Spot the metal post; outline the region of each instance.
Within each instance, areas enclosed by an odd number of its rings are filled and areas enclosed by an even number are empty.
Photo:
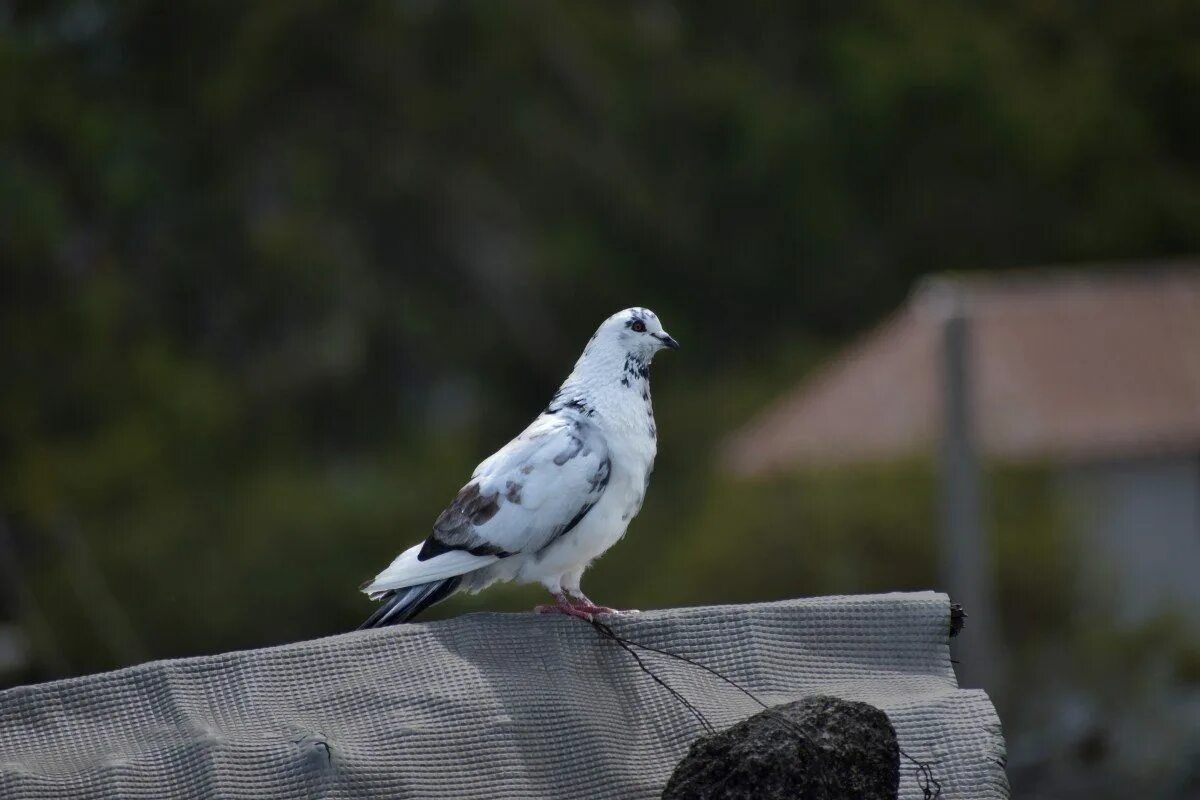
[[[998,629],[993,583],[993,562],[982,510],[980,467],[975,441],[971,379],[971,338],[970,323],[960,297],[955,297],[951,308],[942,325],[943,384],[944,416],[940,454],[941,566],[942,583],[951,598],[966,609],[967,623],[963,635],[955,638],[953,647],[960,685],[983,688],[993,693],[998,692],[1001,669],[996,637]]]

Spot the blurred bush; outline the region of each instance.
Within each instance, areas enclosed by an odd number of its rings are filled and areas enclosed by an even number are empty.
[[[926,587],[932,582],[927,468],[805,477],[798,484],[732,485],[710,463],[714,442],[838,344],[897,304],[916,275],[932,270],[1150,256],[1198,249],[1200,83],[1190,2],[981,5],[899,2],[722,4],[493,2],[237,3],[80,0],[0,5],[0,371],[0,502],[24,585],[9,585],[9,607],[25,609],[38,660],[25,679],[94,670],[149,656],[190,654],[313,636],[351,627],[370,607],[354,588],[426,529],[478,459],[509,438],[543,404],[598,320],[631,303],[656,307],[685,348],[654,368],[662,453],[643,517],[588,583],[606,603],[634,605],[759,599],[804,593]],[[1061,553],[1041,513],[1039,488],[1019,482],[996,493],[1007,624],[1022,637],[1044,629],[1023,623],[1054,604]],[[444,610],[529,605],[537,591],[517,590],[462,600]]]

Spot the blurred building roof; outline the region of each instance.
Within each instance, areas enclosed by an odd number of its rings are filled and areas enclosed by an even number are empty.
[[[940,324],[957,307],[970,319],[972,388],[983,451],[989,456],[1012,459],[1082,460],[1129,457],[1200,449],[1200,261],[1090,270],[1051,270],[929,279],[918,285],[905,306],[731,437],[725,451],[727,462],[737,473],[758,474],[803,464],[826,464],[889,459],[927,450],[937,441],[941,406]]]

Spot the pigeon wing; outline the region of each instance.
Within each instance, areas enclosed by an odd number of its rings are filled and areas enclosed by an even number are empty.
[[[478,466],[471,479],[434,523],[432,532],[422,545],[408,549],[363,590],[373,595],[425,581],[464,574],[514,554],[535,553],[577,525],[605,493],[612,465],[605,439],[597,427],[584,419],[567,419],[557,415],[542,415],[514,440]]]
[[[597,427],[584,419],[565,419],[556,415],[542,415],[510,444],[479,465],[470,481],[434,525],[434,531],[424,545],[428,553],[456,549],[499,555],[536,552],[576,524],[605,492],[612,467],[605,439]]]

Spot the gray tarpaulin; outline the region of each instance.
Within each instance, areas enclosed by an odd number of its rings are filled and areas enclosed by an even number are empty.
[[[655,798],[701,726],[679,702],[642,672],[628,654],[581,620],[530,614],[474,614],[452,620],[360,632],[273,648],[145,664],[108,673],[0,692],[0,798],[126,797],[155,798]],[[819,692],[872,703],[889,713],[904,752],[930,764],[946,798],[1007,798],[1000,724],[985,693],[958,689],[947,653],[948,601],[944,594],[918,593],[807,599],[764,604],[675,609],[619,618],[611,624],[622,636],[701,661],[738,681],[772,705]],[[694,666],[646,653],[648,666],[692,701],[717,727],[727,726],[760,710],[745,695]],[[922,797],[912,765],[902,760],[901,797]]]

